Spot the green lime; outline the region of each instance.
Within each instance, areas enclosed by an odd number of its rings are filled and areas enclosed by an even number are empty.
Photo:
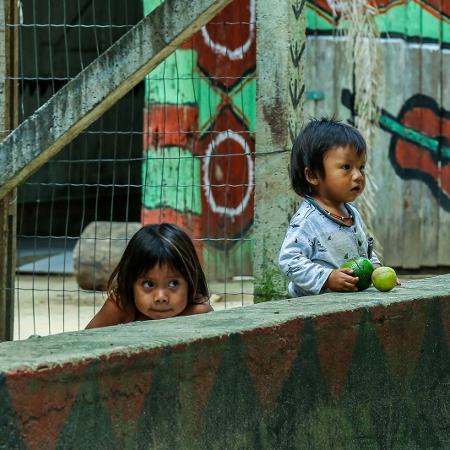
[[[356,285],[359,291],[366,289],[370,286],[372,281],[371,279],[372,273],[374,270],[373,266],[369,259],[362,257],[355,257],[357,258],[352,258],[344,262],[339,268],[349,268],[353,270],[353,276],[359,277],[359,281]]]
[[[390,267],[383,266],[375,269],[372,274],[372,281],[376,289],[380,291],[389,291],[395,287],[397,283],[397,276],[395,270]]]

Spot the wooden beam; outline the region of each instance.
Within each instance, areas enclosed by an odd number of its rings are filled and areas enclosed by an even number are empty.
[[[57,153],[128,92],[181,44],[229,4],[232,0],[191,0],[188,6],[186,0],[165,0],[162,4],[143,19],[77,76],[68,83],[47,102],[8,136],[0,145],[0,199],[21,183]]]
[[[9,130],[18,125],[18,86],[16,81],[18,72],[18,27],[6,27],[7,24],[19,24],[17,0],[1,0],[0,5],[0,100],[0,125],[3,130]],[[12,189],[0,202],[0,341],[12,340],[14,328],[14,303],[16,256],[16,230],[17,202],[16,189]],[[7,132],[1,131],[0,137],[4,136]]]

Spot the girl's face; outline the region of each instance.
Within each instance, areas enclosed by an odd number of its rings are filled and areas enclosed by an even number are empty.
[[[135,281],[133,287],[135,303],[136,307],[140,313],[153,320],[173,317],[178,315],[183,312],[187,305],[188,301],[188,284],[184,277],[178,272],[166,265],[153,267]]]
[[[336,147],[327,151],[324,156],[324,176],[317,176],[315,179],[316,185],[314,186],[318,198],[323,200],[327,203],[338,206],[345,202],[352,202],[362,193],[365,187],[365,174],[364,170],[366,157],[365,153],[357,154],[354,148],[350,146],[344,147]]]

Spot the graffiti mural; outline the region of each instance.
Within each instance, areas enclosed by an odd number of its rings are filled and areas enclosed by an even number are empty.
[[[399,176],[406,179],[417,179],[425,182],[442,207],[450,212],[450,112],[440,108],[434,99],[423,95],[417,94],[406,101],[396,118],[382,108],[379,121],[381,128],[392,134],[389,156],[392,164]]]
[[[449,117],[450,105],[448,71],[450,60],[450,3],[436,0],[375,0],[370,4],[376,7],[375,18],[380,37],[377,42],[381,84],[377,93],[378,119],[370,155],[372,189],[375,193],[369,206],[374,210],[373,223],[381,246],[386,250],[383,255],[383,264],[406,268],[450,266],[448,230],[450,226],[450,132]],[[305,105],[305,115],[314,117],[333,114],[340,119],[355,124],[358,113],[354,106],[355,81],[352,68],[346,65],[348,48],[344,31],[347,25],[341,16],[343,2],[332,0],[309,0],[307,16],[307,51],[306,80],[307,98],[314,99]]]
[[[142,223],[167,221],[175,222],[186,228],[192,235],[201,258],[223,262],[223,251],[239,251],[240,257],[246,259],[245,267],[251,264],[249,241],[244,239],[253,222],[254,172],[255,91],[256,43],[255,0],[235,0],[167,59],[146,78],[146,107],[144,113],[144,149],[142,209]],[[143,12],[147,13],[159,5],[160,0],[145,0]]]
[[[435,100],[430,97],[417,93],[405,102],[397,116],[391,114],[383,108],[380,109],[379,124],[380,128],[391,134],[389,158],[397,174],[404,179],[413,179],[420,180],[426,183],[440,205],[446,210],[450,210],[450,112],[439,107]],[[356,113],[353,106],[354,102],[354,96],[349,90],[343,89],[340,101],[351,111],[352,116]]]
[[[382,38],[400,38],[412,42],[430,43],[438,41],[443,48],[450,48],[450,5],[449,1],[433,0],[374,0],[369,3],[377,8],[377,22]],[[311,35],[334,35],[339,24],[341,6],[340,0],[308,0],[307,33]]]
[[[249,236],[253,224],[256,102],[256,36],[254,0],[236,0],[166,60],[146,78],[146,105],[144,113],[144,150],[142,208],[142,223],[167,220],[184,226],[192,234],[201,258],[208,264],[225,267],[236,254],[241,268],[235,274],[251,273],[251,248]],[[409,210],[431,217],[420,233],[424,236],[439,236],[439,227],[448,227],[450,218],[435,210],[422,210],[428,195],[430,207],[449,212],[449,152],[450,130],[448,124],[449,99],[445,76],[432,74],[448,65],[450,42],[450,14],[448,2],[429,0],[400,1],[376,0],[377,13],[376,20],[380,31],[386,89],[379,101],[380,111],[377,158],[382,158],[378,184],[393,186],[378,206],[378,217],[395,224],[394,230],[407,226]],[[340,21],[341,2],[330,0],[310,0],[307,4],[306,86],[307,98],[315,98],[313,114],[317,116],[334,114],[351,122],[354,115],[351,96],[353,87],[345,82],[345,45],[338,31],[346,25]],[[419,267],[423,262],[423,254],[432,255],[442,243],[421,243],[425,248],[412,253],[405,250],[417,245],[421,238],[411,233],[396,234],[380,220],[377,226],[387,230],[382,238],[386,247],[393,249],[385,264],[404,265],[406,254],[410,260],[407,267]],[[450,264],[450,259],[440,252],[440,256],[430,256],[426,265]],[[416,67],[399,76],[391,61]],[[144,0],[144,12],[148,12],[159,4],[161,0]],[[402,203],[405,213],[389,206]],[[306,117],[311,112],[305,104]],[[403,184],[411,180],[419,184]]]

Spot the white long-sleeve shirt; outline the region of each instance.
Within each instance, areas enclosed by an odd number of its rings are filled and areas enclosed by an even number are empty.
[[[364,230],[364,226],[361,216],[355,207],[349,204],[345,204],[346,208],[353,218],[353,224],[349,226],[345,225],[331,217],[310,198],[306,198],[290,222],[279,256],[279,265],[283,273],[289,278],[288,292],[291,297],[320,294],[324,291],[323,287],[332,270],[340,267],[347,259],[360,256],[368,258],[368,242]],[[381,263],[374,252],[369,260],[373,263]]]

